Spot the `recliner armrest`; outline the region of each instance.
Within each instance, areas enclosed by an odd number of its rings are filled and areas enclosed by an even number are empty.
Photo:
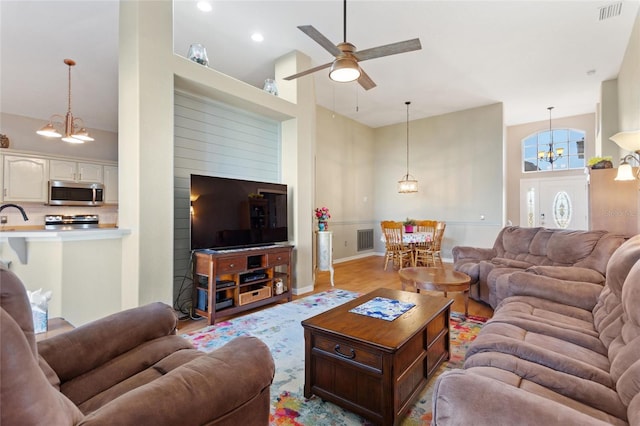
[[[145,342],[168,335],[175,334],[177,323],[177,318],[172,308],[164,303],[158,302],[119,312],[97,320],[51,338],[38,342],[38,354],[43,357],[63,382],[78,376],[97,367]]]
[[[454,263],[460,260],[465,259],[470,259],[479,261],[482,260],[489,260],[497,255],[495,249],[485,248],[481,248],[466,246],[456,246],[452,248],[452,254],[454,259]]]
[[[221,419],[227,416],[241,415],[247,424],[266,424],[268,420],[269,400],[268,394],[275,372],[274,362],[267,346],[257,338],[244,336],[237,338],[211,353],[197,358],[179,367],[154,381],[129,392],[106,404],[97,410],[87,415],[80,425],[135,425],[139,424],[160,425],[196,425],[209,424],[215,419]],[[267,392],[262,413],[248,410],[237,412],[257,398],[264,397]],[[257,422],[257,418],[264,415],[264,419]]]

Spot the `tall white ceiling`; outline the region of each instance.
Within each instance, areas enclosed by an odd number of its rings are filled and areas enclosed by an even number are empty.
[[[374,128],[406,120],[405,100],[411,101],[411,120],[503,101],[507,125],[548,119],[547,106],[555,106],[554,115],[558,117],[594,112],[599,101],[600,82],[616,78],[640,5],[640,1],[623,1],[621,15],[599,21],[599,7],[617,3],[605,1],[453,1],[349,0],[347,8],[347,39],[360,50],[419,36],[423,50],[365,61],[361,65],[378,86],[366,92],[355,83],[335,83],[329,80],[327,69],[303,78],[314,78],[318,104]],[[118,2],[93,0],[59,1],[0,0],[0,111],[47,120],[50,115],[66,113],[67,71],[62,59],[73,58],[78,64],[72,71],[73,112],[89,127],[117,132]],[[342,0],[303,1],[212,1],[213,11],[204,14],[197,9],[195,0],[176,0],[174,7],[174,52],[186,56],[190,43],[201,42],[207,50],[211,67],[260,88],[265,78],[273,77],[273,60],[295,49],[311,57],[313,66],[332,61],[332,56],[298,29],[297,25],[312,25],[334,43],[342,42]],[[249,38],[255,30],[264,34],[265,41],[257,44]]]

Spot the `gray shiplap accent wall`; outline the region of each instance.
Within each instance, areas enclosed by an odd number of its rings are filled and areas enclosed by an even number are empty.
[[[177,307],[190,305],[191,280],[184,278],[190,276],[190,203],[189,197],[190,175],[197,174],[277,183],[281,183],[281,131],[279,122],[216,101],[176,90],[174,101],[174,282],[174,299],[177,297],[183,284],[185,289],[177,303]]]

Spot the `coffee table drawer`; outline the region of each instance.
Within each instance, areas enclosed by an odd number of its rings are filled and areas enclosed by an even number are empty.
[[[343,359],[368,367],[373,368],[381,372],[382,370],[382,356],[378,353],[362,345],[351,343],[338,339],[325,336],[315,335],[313,349],[320,351],[332,356],[337,356]]]

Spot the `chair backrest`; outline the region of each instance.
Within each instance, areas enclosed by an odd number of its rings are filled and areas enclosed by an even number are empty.
[[[440,251],[441,249],[441,245],[446,226],[446,222],[438,221],[436,227],[432,244],[432,250],[435,251]]]
[[[403,241],[403,227],[402,222],[390,221],[382,221],[381,224],[382,232],[384,236],[385,240],[385,245],[387,250],[397,250],[402,248]]]
[[[433,236],[435,233],[436,226],[438,222],[434,220],[420,220],[418,221],[417,222],[417,231],[420,232],[431,232]]]

